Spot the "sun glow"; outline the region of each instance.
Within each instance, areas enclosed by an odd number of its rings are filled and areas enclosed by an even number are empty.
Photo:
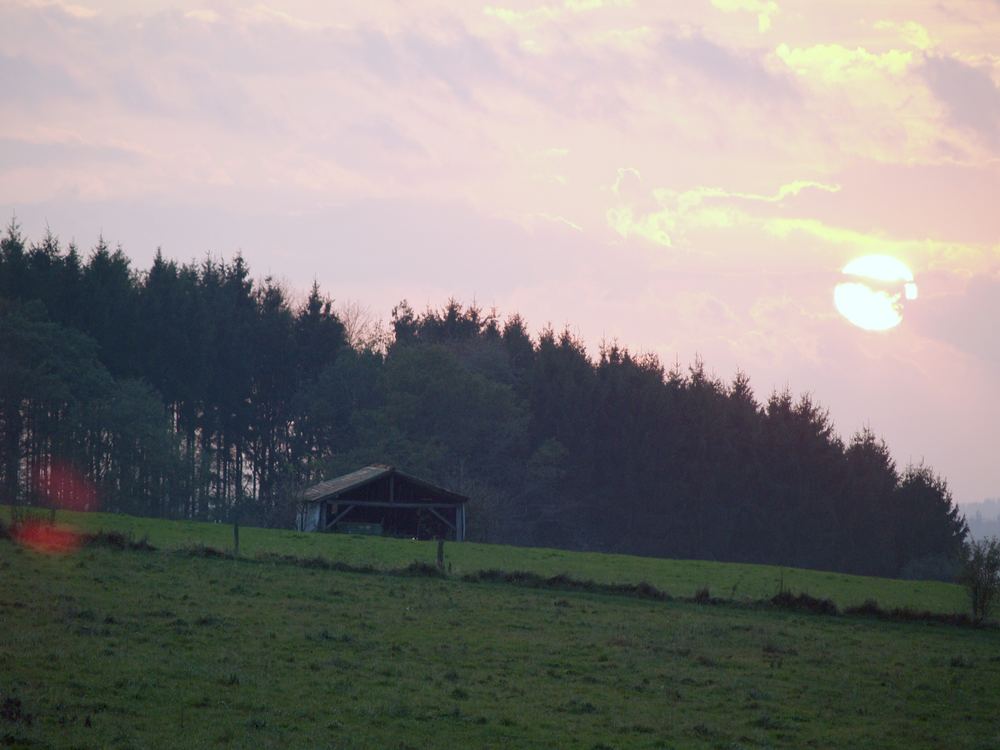
[[[896,327],[901,323],[904,300],[913,300],[917,298],[917,289],[912,272],[903,262],[893,257],[881,255],[868,255],[852,260],[842,270],[842,274],[849,278],[836,285],[834,292],[834,304],[842,316],[855,326],[868,331],[885,331]]]

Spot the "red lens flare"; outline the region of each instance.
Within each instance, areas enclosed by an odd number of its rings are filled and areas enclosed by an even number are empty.
[[[16,527],[13,536],[17,542],[35,551],[47,554],[59,555],[72,553],[79,549],[82,543],[81,535],[65,527],[54,526],[46,523],[30,521]]]

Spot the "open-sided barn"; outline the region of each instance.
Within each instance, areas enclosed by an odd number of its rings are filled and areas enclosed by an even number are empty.
[[[304,490],[297,522],[300,531],[340,531],[410,537],[421,539],[446,539],[463,541],[465,537],[467,497],[438,486],[385,465],[372,465],[342,476],[318,483]]]

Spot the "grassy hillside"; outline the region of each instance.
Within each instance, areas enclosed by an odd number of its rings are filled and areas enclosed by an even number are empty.
[[[2,539],[0,546],[0,744],[18,747],[131,748],[214,747],[263,748],[385,748],[510,747],[610,748],[919,747],[984,748],[1000,747],[1000,632],[675,602],[650,602],[628,597],[546,591],[449,579],[335,572],[241,559],[208,559],[175,552],[119,552],[89,547],[68,555],[42,555]],[[429,547],[367,539],[259,535],[259,539],[301,553],[300,542],[333,556],[356,548],[362,555],[431,556]],[[211,543],[211,528],[160,523],[149,524],[152,541],[163,545],[197,527]],[[493,550],[521,567],[557,563],[540,549],[521,559],[515,550]],[[581,557],[596,567],[598,556]]]
[[[454,573],[467,573],[485,569],[523,570],[546,575],[566,574],[603,583],[649,583],[676,596],[688,597],[706,586],[715,597],[756,600],[773,596],[781,587],[833,600],[841,607],[858,605],[873,598],[886,608],[904,607],[939,612],[966,612],[968,605],[965,593],[958,585],[924,581],[901,581],[764,565],[668,560],[622,555],[572,552],[560,550],[465,543],[448,545],[445,553]],[[371,565],[378,568],[398,568],[416,560],[435,561],[436,543],[384,538],[322,534],[252,528],[240,528],[241,553],[251,557],[262,552],[323,557],[356,565]],[[57,520],[84,531],[112,530],[147,539],[160,548],[178,548],[197,543],[232,550],[233,541],[232,526],[188,521],[168,521],[111,514],[60,512]],[[6,507],[0,517],[8,518]]]

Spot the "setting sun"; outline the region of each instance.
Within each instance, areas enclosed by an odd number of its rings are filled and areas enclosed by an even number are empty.
[[[842,316],[855,326],[868,331],[885,331],[897,327],[902,321],[903,300],[914,300],[917,296],[917,288],[911,271],[903,262],[893,257],[881,255],[868,255],[853,260],[842,269],[842,274],[850,279],[838,284],[834,291],[834,304]]]

